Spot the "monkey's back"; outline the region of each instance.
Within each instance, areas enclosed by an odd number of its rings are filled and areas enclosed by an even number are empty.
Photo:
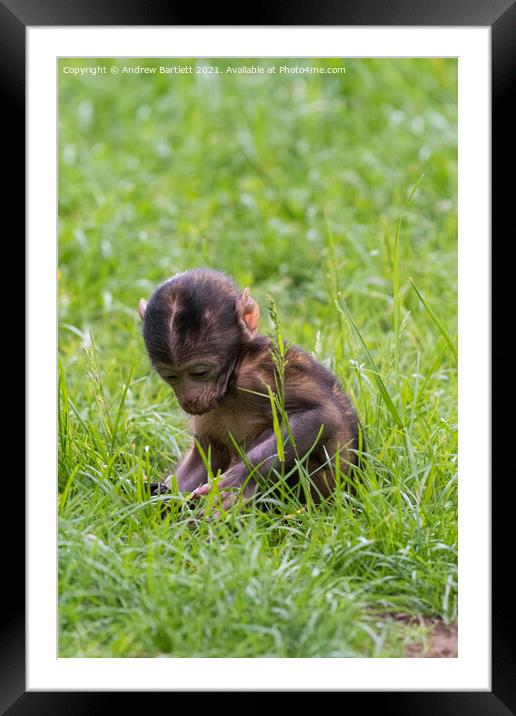
[[[316,409],[320,411],[321,423],[328,427],[325,440],[323,432],[323,445],[327,453],[332,455],[340,448],[343,452],[342,457],[351,464],[356,464],[356,457],[353,451],[358,449],[359,422],[357,414],[350,399],[333,373],[320,363],[311,355],[298,346],[292,345],[286,353],[287,363],[285,372],[286,386],[286,409],[288,414],[290,408],[305,410]]]
[[[310,354],[297,345],[288,344],[285,356],[285,409],[289,417],[309,411],[317,411],[320,421],[319,426],[325,425],[320,445],[313,452],[314,458],[321,459],[334,454],[339,450],[344,463],[356,464],[356,455],[353,451],[358,450],[359,420],[351,401],[334,375]],[[237,383],[241,392],[251,391],[264,393],[266,384],[275,392],[276,388],[272,355],[273,345],[269,339],[259,336],[253,343],[241,366]],[[252,411],[259,399],[252,393],[247,394],[248,408]],[[269,420],[272,425],[272,415],[269,411]]]

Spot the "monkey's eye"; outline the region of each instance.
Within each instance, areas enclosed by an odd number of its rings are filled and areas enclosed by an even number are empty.
[[[209,369],[198,369],[190,371],[190,375],[195,379],[202,379],[208,376],[209,372]]]
[[[163,376],[166,381],[172,383],[177,381],[178,377],[178,375],[176,374],[168,374]]]

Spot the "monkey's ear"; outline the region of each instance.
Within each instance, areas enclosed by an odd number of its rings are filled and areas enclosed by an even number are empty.
[[[260,317],[260,313],[258,305],[254,299],[250,297],[248,288],[245,288],[239,295],[236,300],[236,309],[238,318],[240,323],[248,335],[252,338],[256,335]]]
[[[147,307],[148,303],[145,299],[141,298],[139,303],[138,312],[142,321],[143,321]]]

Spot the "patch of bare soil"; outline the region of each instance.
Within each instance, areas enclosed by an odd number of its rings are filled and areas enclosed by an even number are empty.
[[[458,655],[458,633],[457,624],[446,625],[435,620],[424,620],[430,622],[429,626],[428,647],[425,651],[420,645],[408,645],[406,651],[406,657],[445,658],[456,658]]]
[[[424,617],[415,617],[402,613],[383,614],[383,616],[408,625],[420,626],[427,632],[422,644],[408,644],[406,647],[405,656],[417,658],[456,658],[458,655],[458,628],[457,623],[447,625],[439,619],[435,619]]]

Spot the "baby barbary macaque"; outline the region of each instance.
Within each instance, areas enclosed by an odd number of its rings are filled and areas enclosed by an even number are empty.
[[[194,443],[175,471],[178,489],[196,499],[211,491],[206,469],[195,441],[207,456],[210,448],[212,474],[222,471],[218,484],[224,509],[228,508],[240,494],[247,500],[255,494],[258,484],[251,474],[254,468],[264,478],[274,479],[274,471],[281,469],[275,432],[268,386],[276,393],[275,367],[272,357],[273,341],[257,334],[260,313],[247,288],[241,292],[227,275],[213,270],[193,269],[176,275],[158,286],[148,302],[141,298],[139,307],[145,345],[153,367],[172,388],[182,409],[192,416]],[[285,475],[310,451],[307,464],[314,501],[331,494],[335,484],[334,460],[337,453],[342,474],[350,471],[357,462],[359,422],[352,405],[334,375],[298,346],[287,344],[284,380],[284,404],[293,441],[283,428],[284,444],[283,466]],[[171,474],[163,483],[152,485],[153,493],[169,490],[173,479]],[[236,450],[231,436],[248,457],[246,465]],[[298,481],[298,471],[294,470],[288,482]]]

